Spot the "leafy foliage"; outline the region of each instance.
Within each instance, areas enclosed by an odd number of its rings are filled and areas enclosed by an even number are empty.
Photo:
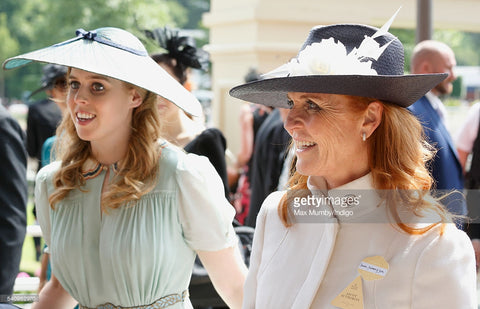
[[[109,26],[123,28],[135,34],[141,38],[143,34],[140,29],[161,27],[167,25],[180,28],[190,27],[199,28],[202,13],[209,9],[209,0],[109,0],[64,0],[60,1],[54,0],[0,0],[0,39],[2,43],[0,47],[0,56],[2,63],[6,58],[47,46],[74,37],[76,29],[81,28],[88,30]],[[29,92],[39,87],[41,72],[41,65],[29,65],[20,69],[0,73],[0,97],[25,98]],[[5,87],[1,86],[5,79]]]
[[[480,66],[480,55],[478,51],[480,47],[480,33],[475,33],[452,30],[438,30],[433,33],[433,39],[444,42],[450,46],[455,54],[458,67],[459,66]],[[409,72],[411,54],[415,45],[415,30],[407,29],[391,29],[392,34],[398,37],[403,44],[405,49],[405,70]]]
[[[88,30],[109,26],[124,28],[144,39],[141,29],[151,29],[166,26],[188,29],[201,29],[206,30],[201,23],[203,13],[208,11],[210,7],[210,0],[76,0],[0,0],[0,62],[12,56],[50,45],[73,37],[76,29],[81,28]],[[0,97],[19,98],[25,98],[29,92],[39,87],[41,72],[41,66],[37,64],[6,72],[0,69]],[[450,30],[434,31],[434,38],[450,45],[456,54],[457,65],[480,65],[480,33],[470,33]],[[405,70],[409,71],[410,56],[415,44],[415,30],[403,29],[390,29],[403,42],[405,49]],[[197,38],[197,46],[202,46],[208,42],[208,36],[204,38]],[[158,47],[145,40],[147,49],[152,52]]]

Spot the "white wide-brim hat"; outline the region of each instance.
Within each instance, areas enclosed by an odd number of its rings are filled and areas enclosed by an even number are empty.
[[[201,105],[194,95],[187,90],[154,61],[150,57],[146,49],[137,37],[122,29],[110,27],[106,27],[87,32],[81,28],[76,31],[77,36],[69,40],[38,50],[7,59],[3,64],[4,69],[13,69],[35,61],[56,64],[79,69],[117,79],[143,88],[167,99],[192,116],[201,116],[202,112]]]

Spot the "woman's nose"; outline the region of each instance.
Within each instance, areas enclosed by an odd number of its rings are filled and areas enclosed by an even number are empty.
[[[88,94],[86,93],[86,89],[83,87],[79,87],[81,88],[76,89],[72,94],[73,101],[78,104],[84,104],[88,102]]]
[[[293,108],[289,110],[284,122],[284,127],[288,132],[292,132],[294,130],[293,129],[297,128],[302,125],[302,120],[297,109]]]

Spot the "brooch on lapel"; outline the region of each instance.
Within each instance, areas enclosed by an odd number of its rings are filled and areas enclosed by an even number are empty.
[[[368,257],[362,260],[358,268],[359,275],[336,297],[332,300],[331,304],[339,308],[346,309],[364,309],[362,280],[370,281],[382,279],[386,276],[389,266],[385,259],[381,256],[371,256],[373,257]]]

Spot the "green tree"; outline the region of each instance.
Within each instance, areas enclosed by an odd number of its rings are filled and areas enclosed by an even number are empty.
[[[118,27],[128,30],[141,37],[140,29],[169,25],[173,27],[183,27],[188,21],[187,9],[180,2],[173,0],[112,0],[108,1],[100,0],[64,0],[60,1],[54,0],[2,0],[0,6],[1,12],[6,14],[12,40],[17,42],[19,47],[17,51],[10,49],[1,52],[2,60],[20,53],[26,52],[53,44],[74,37],[76,29],[82,28],[90,30],[106,26]],[[41,65],[29,65],[24,68],[12,71],[8,76],[5,87],[5,96],[20,98],[25,96],[25,90],[30,91],[38,87],[41,74]]]
[[[12,37],[10,32],[7,26],[7,17],[5,13],[0,13],[0,42],[3,42],[0,45],[0,55],[5,55],[18,53],[19,47],[18,42]],[[5,93],[5,75],[2,70],[0,74],[0,98],[3,98]]]
[[[184,28],[193,29],[203,28],[202,19],[202,15],[210,10],[210,0],[177,0],[183,7],[188,8],[188,19],[187,23],[183,25]]]
[[[472,33],[453,30],[436,30],[433,34],[433,39],[443,42],[450,46],[456,55],[457,66],[476,66],[480,65],[480,53],[477,52],[480,50],[480,33]],[[391,29],[391,33],[398,37],[404,46],[405,52],[405,70],[409,71],[411,54],[415,45],[415,30],[409,29]]]

